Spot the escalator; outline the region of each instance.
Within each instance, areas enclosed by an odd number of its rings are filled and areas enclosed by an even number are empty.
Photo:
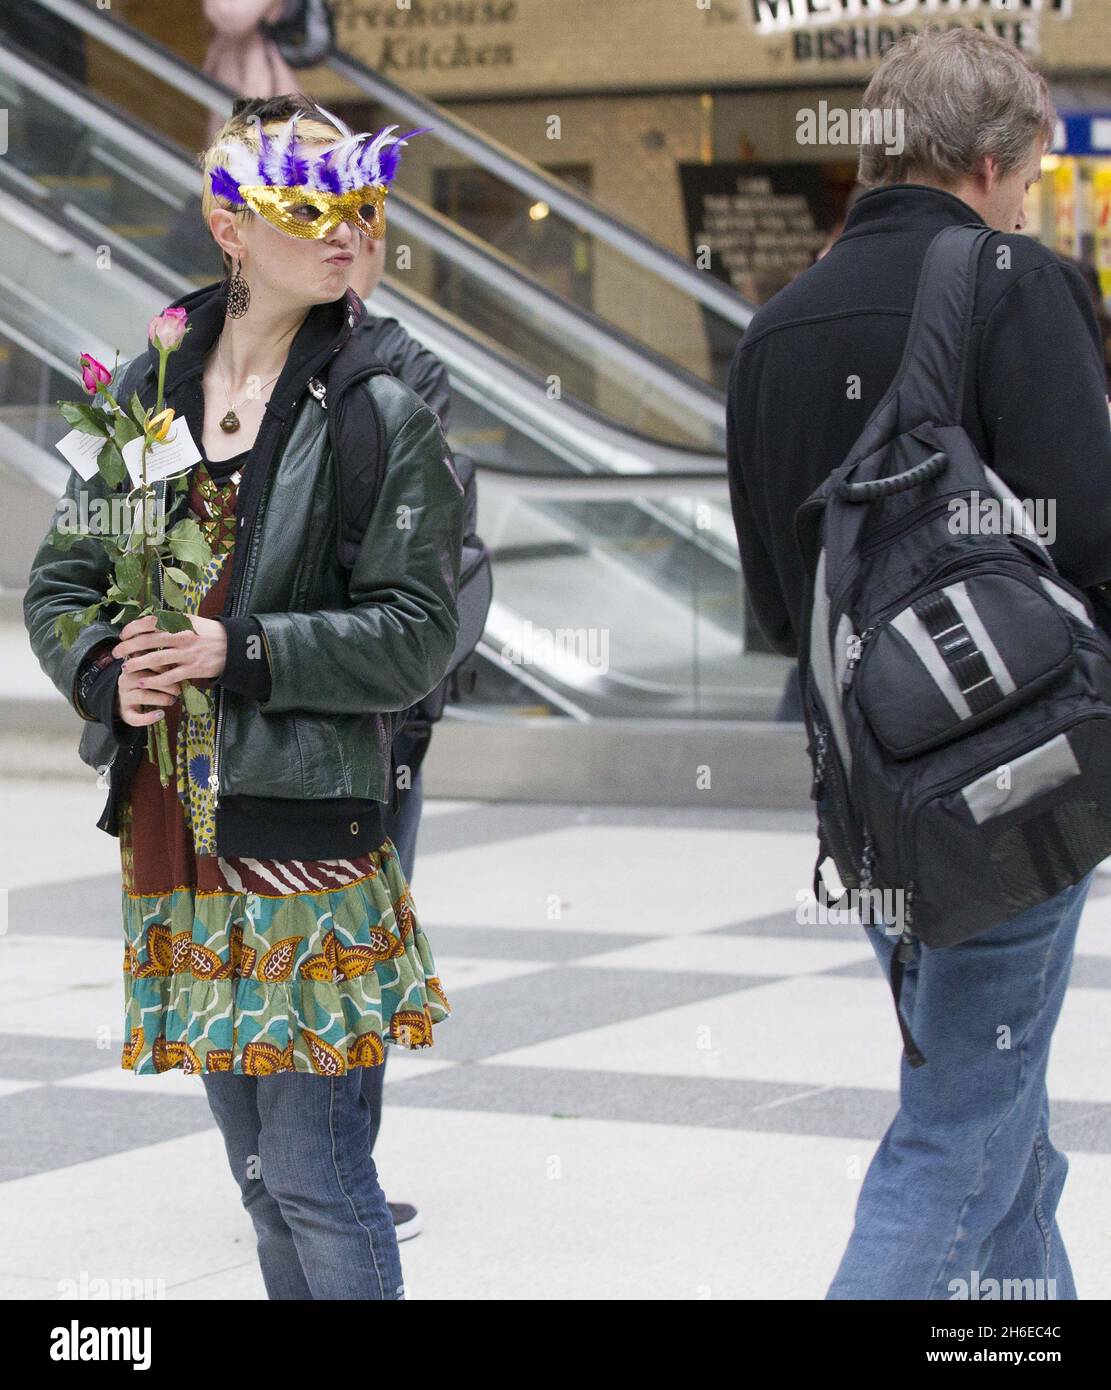
[[[496,598],[483,647],[485,712],[543,711],[583,720],[616,716],[769,717],[783,674],[780,660],[746,648],[743,596],[724,479],[722,397],[709,372],[675,360],[586,307],[559,296],[514,259],[398,189],[390,194],[390,225],[411,248],[414,274],[388,276],[374,294],[371,311],[392,315],[444,359],[454,383],[451,443],[480,463],[480,528],[494,554]],[[103,43],[130,91],[144,72],[151,83],[150,122],[143,124],[15,43],[0,50],[0,97],[9,112],[9,151],[0,165],[0,436],[6,517],[24,516],[42,501],[43,524],[5,537],[4,589],[17,588],[65,473],[52,444],[66,431],[53,403],[71,393],[77,353],[86,349],[107,362],[139,351],[148,317],[192,286],[220,278],[220,258],[200,218],[196,159],[172,134],[199,111],[225,116],[233,98],[161,49],[77,0],[46,0],[39,8],[80,21],[87,34],[127,33],[123,47]],[[451,311],[465,285],[466,321]]]

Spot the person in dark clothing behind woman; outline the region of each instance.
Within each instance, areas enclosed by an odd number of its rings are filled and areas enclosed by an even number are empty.
[[[1079,272],[1022,232],[1024,197],[1054,136],[1055,116],[1045,83],[1012,46],[974,28],[911,35],[889,50],[861,100],[864,110],[893,110],[906,118],[902,151],[865,143],[860,156],[860,180],[867,185],[830,252],[756,313],[735,355],[729,381],[727,451],[732,503],[749,597],[765,635],[777,650],[796,657],[804,624],[804,571],[792,528],[796,508],[841,464],[897,373],[926,247],[941,229],[970,223],[992,228],[979,262],[961,423],[986,461],[1021,499],[1053,500],[1056,532],[1049,549],[1065,578],[1086,589],[1111,578],[1111,437],[1100,339],[1089,293]],[[916,943],[906,969],[903,1012],[929,1064],[900,1063],[900,1109],[876,1151],[860,1191],[853,1233],[827,1297],[845,1299],[946,1299],[984,1279],[1040,1280],[1049,1297],[1076,1298],[1070,1264],[1054,1217],[1068,1165],[1048,1136],[1047,1059],[1068,979],[1079,920],[1091,874],[1058,896],[962,944],[935,951]],[[881,925],[863,927],[886,974],[897,944]],[[1005,1024],[1011,1045],[1003,1047],[997,1030]]]
[[[435,412],[446,434],[452,393],[447,370],[440,358],[413,338],[394,318],[375,315],[369,311],[354,330],[368,335],[376,356]],[[393,741],[397,771],[408,770],[408,786],[401,785],[397,809],[384,811],[384,828],[395,846],[407,880],[412,880],[417,836],[423,804],[422,762],[431,738],[431,725],[412,717],[401,728]],[[350,286],[365,302],[382,278],[386,252],[385,238],[364,240],[351,274]],[[385,1062],[378,1067],[364,1070],[363,1093],[371,1111],[371,1151],[376,1143],[381,1123]],[[399,1242],[418,1235],[423,1226],[421,1214],[413,1204],[390,1201],[389,1205]]]

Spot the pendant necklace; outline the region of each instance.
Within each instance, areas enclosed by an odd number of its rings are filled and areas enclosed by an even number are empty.
[[[225,391],[228,401],[228,410],[219,422],[220,428],[227,433],[235,432],[239,429],[241,423],[235,411],[230,391],[227,387],[227,378],[224,370],[219,345],[217,351],[217,356]],[[258,394],[274,381],[280,373],[279,371],[259,388]]]

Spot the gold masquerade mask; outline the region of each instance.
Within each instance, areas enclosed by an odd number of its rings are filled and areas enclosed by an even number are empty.
[[[415,130],[402,137],[394,137],[395,124],[375,134],[356,134],[341,120],[320,107],[316,108],[344,137],[327,146],[298,141],[295,126],[302,113],[297,112],[273,135],[268,135],[257,115],[251,117],[258,143],[257,150],[239,140],[228,140],[216,150],[222,161],[210,169],[212,193],[238,207],[249,207],[281,232],[298,238],[321,239],[342,221],[348,221],[369,238],[380,239],[385,233],[385,198],[399,162],[401,148],[411,136],[425,131]]]
[[[324,192],[306,185],[296,187],[240,186],[239,191],[248,206],[279,230],[291,236],[310,239],[321,239],[343,221],[348,221],[359,231],[372,239],[380,239],[385,233],[385,200],[388,190],[385,186],[367,186],[339,194]]]

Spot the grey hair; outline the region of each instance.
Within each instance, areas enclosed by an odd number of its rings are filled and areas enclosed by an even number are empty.
[[[881,144],[865,142],[861,148],[858,179],[868,187],[926,179],[946,185],[974,172],[982,156],[994,156],[1005,175],[1020,166],[1029,155],[1035,139],[1040,136],[1048,148],[1053,144],[1057,115],[1045,81],[1010,42],[974,28],[961,26],[941,31],[931,27],[904,37],[889,50],[869,83],[861,102],[865,110],[902,110],[905,130],[903,149],[892,155]]]

